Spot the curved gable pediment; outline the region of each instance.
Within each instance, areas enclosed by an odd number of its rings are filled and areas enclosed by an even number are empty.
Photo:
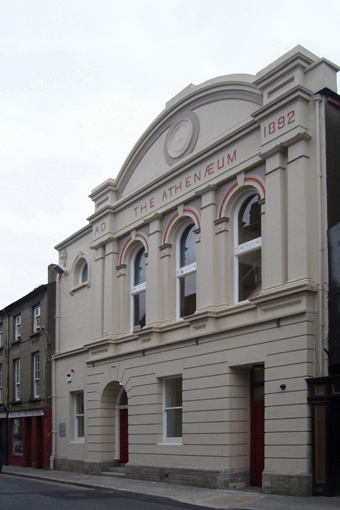
[[[193,156],[251,117],[252,113],[262,105],[262,94],[253,83],[254,77],[250,75],[235,75],[213,79],[198,86],[189,86],[167,103],[165,110],[161,113],[149,127],[135,145],[124,164],[116,180],[118,199],[126,196],[158,179],[187,158]]]

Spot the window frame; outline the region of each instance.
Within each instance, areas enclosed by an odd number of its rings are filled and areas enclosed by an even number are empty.
[[[78,442],[84,442],[85,436],[85,416],[84,395],[84,391],[78,391],[74,393],[74,440]],[[78,396],[82,395],[82,412],[79,412],[77,404],[78,404]],[[79,435],[79,425],[81,419],[82,423],[83,435]]]
[[[176,316],[177,320],[182,319],[187,316],[192,314],[185,315],[181,315],[181,280],[185,279],[185,277],[195,274],[195,297],[196,302],[195,311],[197,310],[197,249],[196,242],[197,238],[195,238],[195,262],[185,266],[181,266],[181,249],[182,239],[187,229],[188,229],[190,226],[194,233],[196,227],[195,223],[191,220],[190,222],[187,222],[182,226],[177,235],[176,242]]]
[[[240,244],[238,243],[239,239],[239,217],[240,211],[243,205],[248,198],[258,195],[260,202],[261,198],[259,192],[255,189],[249,191],[241,197],[236,206],[234,213],[234,220],[233,222],[234,234],[233,238],[234,242],[234,251],[233,255],[234,261],[234,303],[236,304],[248,301],[251,294],[244,300],[239,299],[240,286],[239,275],[239,261],[241,256],[260,250],[261,252],[261,264],[262,262],[262,219],[261,222],[261,236]]]
[[[4,337],[3,332],[4,334],[3,327],[3,322],[1,322],[0,325],[0,349],[3,348],[4,345],[3,342]]]
[[[144,245],[139,244],[132,254],[131,260],[130,283],[131,281],[130,290],[130,303],[131,331],[134,332],[141,330],[145,327],[146,321],[146,308],[145,311],[145,323],[143,326],[135,323],[135,308],[136,304],[135,301],[135,297],[144,294],[145,298],[145,309],[146,307],[146,266],[147,266],[145,254],[146,252]],[[135,285],[136,271],[136,261],[141,251],[141,261],[144,256],[145,272],[145,281]]]
[[[181,375],[176,376],[171,376],[163,378],[163,443],[170,443],[183,444],[183,379]],[[167,398],[167,383],[170,381],[177,380],[180,379],[182,384],[181,393],[181,406],[166,406]],[[173,411],[175,410],[181,410],[181,436],[168,436],[167,424],[168,422],[168,411]]]
[[[21,314],[17,314],[14,318],[14,341],[16,341],[20,339],[21,337]]]
[[[14,363],[14,401],[18,402],[19,401],[21,400],[20,395],[20,358],[16,358],[18,359],[15,359],[13,363]]]
[[[38,305],[34,306],[33,309],[33,331],[34,333],[39,331],[40,329],[41,312],[41,308],[39,303]]]
[[[32,355],[32,365],[33,387],[33,398],[39,398],[41,397],[40,392],[40,354],[41,353],[37,352]]]

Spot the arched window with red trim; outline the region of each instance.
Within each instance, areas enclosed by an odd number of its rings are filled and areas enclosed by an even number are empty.
[[[255,296],[260,291],[262,282],[262,247],[261,224],[261,214],[260,195],[253,193],[249,193],[238,205],[235,211],[234,232],[235,246],[234,244],[235,267],[235,301],[240,302]]]
[[[178,312],[179,317],[184,317],[195,313],[196,309],[196,242],[195,225],[191,223],[185,226],[180,232],[177,253],[177,271],[178,293]]]

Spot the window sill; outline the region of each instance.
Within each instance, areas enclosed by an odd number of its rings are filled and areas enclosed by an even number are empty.
[[[40,396],[38,397],[34,397],[30,399],[29,398],[29,403],[40,402],[42,399]]]
[[[89,288],[90,288],[90,284],[88,280],[87,282],[85,282],[77,286],[72,288],[70,291],[70,295],[72,295],[79,290],[86,287]]]
[[[78,438],[80,439],[76,439],[72,441],[69,442],[72,444],[84,444],[85,440],[84,442],[84,438]]]
[[[157,443],[158,446],[164,446],[168,445],[173,446],[182,446],[183,444],[182,438],[180,441],[178,441],[172,440],[174,441],[169,440],[164,442],[164,441],[160,443]]]
[[[20,400],[13,400],[15,401],[11,401],[10,404],[13,405],[17,405],[22,403],[22,401]]]

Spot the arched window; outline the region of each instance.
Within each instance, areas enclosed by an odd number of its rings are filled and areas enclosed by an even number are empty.
[[[87,259],[82,255],[84,254],[80,254],[77,258],[74,265],[73,274],[73,282],[74,288],[76,288],[85,284],[88,284],[89,280],[89,265]]]
[[[194,233],[195,225],[190,223],[181,233],[178,245],[177,263],[178,301],[179,317],[184,317],[195,313],[196,309],[196,234]]]
[[[146,260],[144,255],[145,251],[144,247],[138,250],[133,259],[132,274],[131,299],[132,297],[132,328],[134,332],[144,327],[146,322]]]
[[[235,232],[235,247],[234,251],[235,257],[235,301],[238,302],[246,300],[253,296],[260,290],[262,281],[261,272],[261,249],[262,245],[261,230],[261,213],[260,196],[257,194],[249,194],[239,205],[236,209],[234,226]]]

